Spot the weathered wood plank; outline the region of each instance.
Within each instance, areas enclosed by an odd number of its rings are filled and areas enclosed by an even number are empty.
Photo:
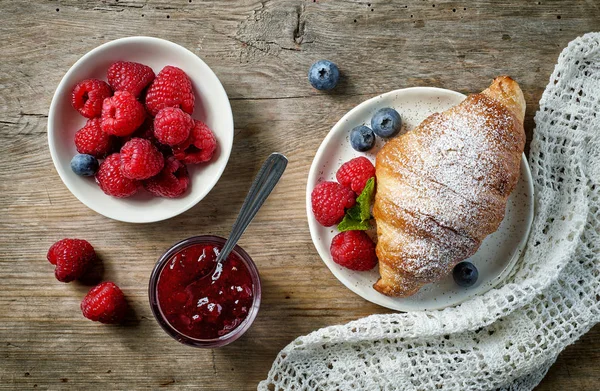
[[[72,389],[199,388],[210,390],[252,389],[264,378],[277,352],[294,338],[321,327],[387,311],[350,294],[325,268],[312,245],[306,225],[304,187],[312,157],[326,133],[341,116],[361,101],[392,89],[418,85],[431,85],[465,92],[481,90],[496,74],[509,73],[523,85],[528,105],[526,127],[530,137],[533,126],[532,117],[560,50],[572,39],[599,26],[600,10],[595,2],[574,1],[465,2],[447,1],[260,1],[248,0],[226,1],[27,1],[5,0],[0,4],[0,259],[0,388]],[[87,51],[104,42],[127,35],[152,35],[175,41],[201,56],[217,73],[232,100],[236,132],[233,155],[221,181],[201,204],[184,214],[161,224],[133,225],[111,221],[87,209],[71,195],[55,173],[47,148],[46,133],[47,112],[54,89],[71,64]],[[251,179],[265,156],[277,149],[291,158],[287,173],[240,242],[260,266],[264,284],[263,307],[252,329],[236,344],[214,351],[190,349],[169,339],[154,321],[147,303],[147,280],[156,258],[172,243],[195,234],[227,235]],[[124,326],[111,327],[94,324],[82,318],[78,303],[90,286],[57,283],[44,256],[51,242],[70,235],[85,238],[98,248],[104,267],[103,277],[122,286],[134,311]],[[564,352],[538,389],[548,391],[565,389],[596,390],[600,376],[599,327]],[[327,95],[311,89],[305,78],[309,64],[323,57],[337,62],[345,75],[339,88]]]

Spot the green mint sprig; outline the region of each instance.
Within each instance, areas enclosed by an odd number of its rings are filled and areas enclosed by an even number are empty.
[[[369,221],[371,219],[370,208],[374,198],[375,182],[374,178],[370,178],[365,185],[363,190],[356,200],[356,205],[349,209],[346,213],[343,220],[338,224],[337,229],[341,232],[352,230],[367,230],[371,229],[371,225]]]

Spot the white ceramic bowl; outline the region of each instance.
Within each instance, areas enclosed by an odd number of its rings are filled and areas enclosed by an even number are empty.
[[[226,92],[214,72],[195,54],[181,46],[163,39],[148,37],[128,37],[106,43],[92,50],[79,59],[64,76],[57,88],[50,106],[48,122],[48,142],[53,161],[59,176],[74,196],[91,209],[109,218],[126,222],[143,223],[160,221],[181,214],[195,205],[205,197],[214,186],[224,171],[231,152],[234,132],[232,111]],[[211,162],[199,165],[188,165],[191,181],[190,189],[182,197],[173,199],[154,197],[143,191],[130,198],[119,199],[104,194],[92,178],[78,176],[70,170],[70,161],[77,152],[74,143],[74,133],[83,127],[87,119],[81,116],[71,105],[71,91],[79,81],[89,78],[96,78],[106,80],[106,72],[110,64],[119,60],[138,62],[150,66],[157,74],[166,65],[176,66],[185,71],[191,80],[196,98],[195,109],[192,117],[204,121],[213,131],[218,142],[218,147]]]
[[[405,130],[411,130],[432,113],[443,111],[461,102],[466,97],[458,92],[436,88],[424,87],[415,87],[390,92],[365,101],[348,112],[331,130],[325,138],[316,154],[309,172],[306,194],[306,206],[311,237],[315,246],[324,262],[334,275],[348,288],[365,299],[391,309],[403,311],[433,310],[455,305],[475,296],[485,293],[505,279],[519,259],[527,240],[533,217],[533,188],[530,170],[524,155],[521,164],[521,173],[519,183],[509,198],[504,219],[498,230],[486,238],[477,252],[469,260],[478,267],[479,277],[475,285],[469,288],[460,288],[450,275],[436,283],[426,285],[416,295],[406,298],[388,297],[378,292],[372,287],[379,277],[379,272],[377,267],[370,271],[358,272],[342,267],[333,261],[330,252],[331,239],[339,232],[335,227],[322,227],[313,216],[310,196],[312,191],[318,182],[324,180],[335,180],[335,173],[343,163],[355,157],[364,156],[374,162],[377,151],[383,146],[384,140],[378,138],[375,147],[366,153],[355,152],[349,144],[349,133],[353,127],[365,124],[370,127],[370,120],[375,111],[383,107],[393,107],[401,114]]]

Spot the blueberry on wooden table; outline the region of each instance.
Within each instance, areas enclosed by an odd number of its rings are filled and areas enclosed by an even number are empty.
[[[453,272],[453,276],[454,280],[459,286],[464,287],[469,287],[473,286],[476,282],[478,278],[478,271],[476,267],[470,262],[465,261],[458,264],[454,267]]]
[[[371,120],[371,126],[375,134],[380,137],[384,138],[391,137],[397,134],[400,130],[402,125],[402,121],[400,116],[398,112],[392,108],[387,107],[378,110],[374,115]]]
[[[359,152],[363,152],[369,150],[374,146],[375,142],[375,136],[372,130],[366,126],[362,125],[356,127],[351,130],[350,137],[350,141],[352,148]]]
[[[319,60],[310,67],[308,74],[309,81],[314,88],[318,90],[332,90],[337,84],[340,77],[340,73],[338,67],[333,62],[326,60]]]

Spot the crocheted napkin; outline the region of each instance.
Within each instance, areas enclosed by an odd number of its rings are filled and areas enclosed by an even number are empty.
[[[266,380],[259,383],[258,390],[461,390],[531,390],[539,383],[560,352],[600,320],[600,197],[600,33],[590,33],[571,42],[561,55],[540,102],[540,108],[535,117],[536,126],[529,159],[536,193],[535,217],[525,253],[507,280],[501,286],[458,306],[436,311],[373,315],[347,324],[324,328],[295,340],[279,353]]]

